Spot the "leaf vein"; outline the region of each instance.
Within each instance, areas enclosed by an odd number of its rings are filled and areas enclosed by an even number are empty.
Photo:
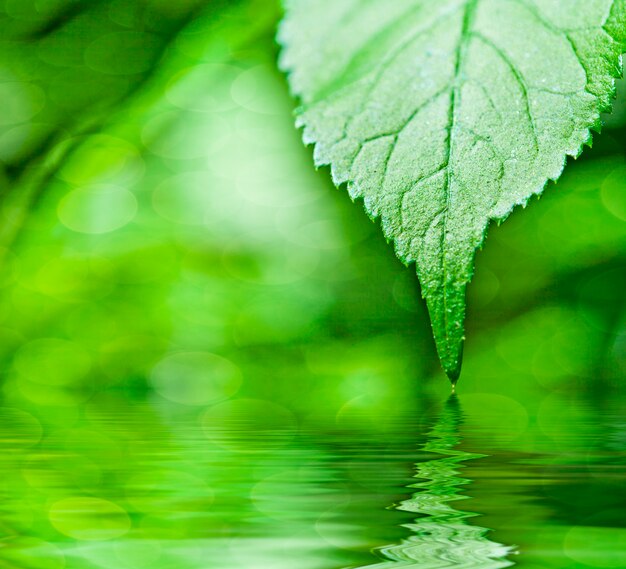
[[[522,74],[511,59],[502,48],[490,39],[480,32],[475,31],[472,35],[493,51],[508,68],[522,92],[525,114],[528,119],[532,134],[535,153],[539,154],[539,137],[532,109],[529,93],[530,89],[525,80]]]

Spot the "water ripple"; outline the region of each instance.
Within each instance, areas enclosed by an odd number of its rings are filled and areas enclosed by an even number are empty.
[[[463,417],[458,399],[453,395],[447,402],[436,423],[428,433],[427,442],[422,446],[422,450],[442,457],[416,464],[416,478],[421,481],[408,486],[417,490],[412,497],[400,503],[396,508],[419,515],[415,522],[404,526],[412,532],[411,536],[396,544],[380,548],[379,552],[385,559],[379,563],[368,565],[368,569],[379,568],[418,568],[499,569],[515,565],[506,557],[514,553],[514,548],[490,540],[487,536],[490,530],[468,522],[478,514],[454,508],[451,503],[470,497],[461,494],[462,488],[472,481],[459,475],[465,462],[486,456],[461,450],[457,448],[461,440],[459,430]]]

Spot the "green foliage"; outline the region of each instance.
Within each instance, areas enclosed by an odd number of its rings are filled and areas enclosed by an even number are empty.
[[[315,165],[330,165],[335,184],[346,184],[352,198],[363,198],[367,213],[381,219],[385,236],[394,242],[398,256],[406,263],[415,263],[428,306],[440,360],[453,383],[460,373],[464,337],[465,289],[472,276],[475,251],[482,244],[490,221],[503,221],[516,205],[525,205],[531,196],[541,193],[548,181],[560,177],[567,156],[578,156],[614,95],[614,79],[621,74],[620,56],[625,38],[626,6],[623,1],[601,0],[560,1],[556,0],[450,0],[435,3],[418,0],[344,2],[289,0],[279,38],[283,46],[282,67],[289,72],[291,88],[302,100],[297,123],[304,128],[304,142],[315,144]]]

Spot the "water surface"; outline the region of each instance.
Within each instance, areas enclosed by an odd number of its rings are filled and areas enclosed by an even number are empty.
[[[80,417],[4,406],[1,413],[2,433],[1,567],[48,568],[103,568],[258,569],[425,568],[436,567],[491,568],[510,567],[626,567],[625,470],[626,423],[618,405],[554,396],[532,417],[508,396],[470,394],[443,400],[411,416],[394,416],[387,421],[364,414],[325,420],[296,417],[263,400],[237,399],[197,412],[154,400],[121,405],[115,399],[87,405]]]

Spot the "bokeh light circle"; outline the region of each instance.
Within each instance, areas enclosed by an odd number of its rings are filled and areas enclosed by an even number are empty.
[[[607,210],[613,215],[622,221],[626,221],[626,166],[622,166],[615,169],[603,182],[600,189],[600,195],[602,203]]]
[[[164,398],[177,403],[194,406],[207,405],[233,396],[239,389],[243,381],[241,372],[237,366],[226,358],[207,352],[182,352],[165,357],[153,368],[150,378],[150,382],[154,389]]]
[[[619,527],[607,527],[587,525],[579,525],[571,528],[566,535],[564,541],[564,550],[566,555],[584,567],[619,569],[626,567],[626,529]]]
[[[118,538],[128,533],[131,527],[131,521],[126,511],[115,503],[103,499],[86,496],[61,499],[51,505],[48,515],[50,522],[57,531],[71,538],[82,541],[104,541]]]
[[[203,171],[187,172],[173,176],[165,180],[155,188],[152,197],[152,203],[156,212],[164,218],[176,223],[187,225],[203,225],[211,215],[213,220],[220,217],[220,209],[216,194],[221,194],[221,188],[216,188],[219,184]]]
[[[26,122],[39,113],[45,104],[46,98],[42,89],[36,85],[23,81],[13,80],[0,76],[0,100],[2,100],[2,107],[0,110],[0,126],[14,125]]]
[[[92,234],[102,234],[112,232],[125,226],[135,217],[138,206],[135,196],[129,191],[121,187],[110,185],[94,185],[77,189],[71,192],[63,198],[58,207],[58,216],[62,223],[71,230],[81,233]]]
[[[174,160],[191,160],[211,155],[225,147],[232,135],[229,121],[218,113],[208,115],[204,113],[187,111],[167,111],[154,116],[145,123],[141,133],[142,142],[149,151],[155,155],[164,158]]]
[[[233,100],[243,107],[254,112],[273,115],[282,115],[288,106],[286,93],[282,88],[276,74],[266,65],[258,65],[244,71],[232,82],[231,93]]]
[[[241,73],[241,69],[234,65],[221,64],[202,64],[182,71],[173,78],[167,88],[166,97],[172,104],[179,108],[191,111],[212,112],[222,112],[237,107],[232,98],[230,92],[231,85],[237,76]]]

